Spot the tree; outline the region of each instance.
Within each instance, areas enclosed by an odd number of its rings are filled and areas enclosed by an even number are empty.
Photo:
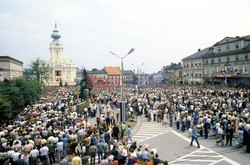
[[[23,96],[20,91],[21,89],[18,88],[14,82],[15,81],[11,81],[7,83],[5,83],[5,82],[1,84],[0,91],[0,92],[5,99],[11,102],[12,112],[14,114],[15,114],[21,111],[24,107],[24,100]]]
[[[20,89],[20,93],[23,95],[24,103],[25,107],[26,105],[30,105],[36,100],[37,100],[41,93],[42,92],[41,87],[41,86],[37,81],[33,80],[25,80],[20,78],[16,78],[18,79],[14,79],[16,80],[12,82],[15,83],[15,87],[16,86]]]
[[[25,106],[30,105],[40,97],[41,91],[41,84],[39,83],[35,80],[27,80],[20,78],[16,78],[18,79],[7,80],[9,81],[5,80],[4,82],[0,82],[0,119],[1,117],[0,123],[6,122],[14,116],[22,111]]]
[[[36,80],[40,83],[44,83],[43,82],[48,80],[51,72],[51,68],[50,67],[46,62],[45,60],[42,60],[38,58],[37,59],[36,58],[34,62],[33,60],[29,66],[29,68],[25,68],[24,71],[24,77],[29,80]]]
[[[80,88],[81,86],[80,91],[79,98],[81,98],[81,100],[86,100],[86,98],[88,98],[91,92],[91,87],[86,83],[90,83],[88,81],[88,75],[86,69],[84,68],[82,72],[82,78],[80,82]],[[84,93],[85,89],[89,89],[88,90],[87,94],[85,91]],[[88,96],[85,95],[88,94]]]
[[[0,95],[0,116],[1,120],[4,120],[2,121],[1,122],[1,123],[7,121],[11,118],[13,114],[12,113],[11,106],[11,102],[7,100],[4,96]]]
[[[80,88],[81,86],[80,91],[79,98],[81,98],[81,100],[84,100],[84,91],[87,87],[87,72],[85,68],[84,68],[82,72],[82,78],[80,84]]]

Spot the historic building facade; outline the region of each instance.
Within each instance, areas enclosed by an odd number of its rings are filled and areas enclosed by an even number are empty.
[[[0,82],[4,80],[5,79],[10,80],[14,78],[21,77],[23,76],[23,62],[20,61],[11,57],[0,54]]]
[[[58,85],[60,81],[60,80],[64,83],[62,84],[68,83],[66,84],[71,85],[75,84],[76,74],[76,66],[71,62],[73,61],[68,61],[64,58],[63,49],[63,45],[59,40],[61,37],[58,30],[57,31],[57,27],[55,24],[55,29],[52,34],[51,37],[53,40],[50,45],[50,58],[48,61],[48,63],[51,68],[51,73],[50,78],[48,82],[48,85]]]
[[[204,81],[207,83],[214,83],[234,85],[239,84],[250,84],[250,35],[246,36],[240,37],[227,37],[218,42],[211,47],[207,53],[203,56],[204,76]]]
[[[163,67],[162,71],[162,75],[165,83],[168,84],[182,84],[182,70],[181,63],[175,64],[177,63],[171,63],[170,65],[166,66]]]
[[[182,60],[182,71],[183,83],[186,84],[203,84],[203,63],[202,56],[206,54],[208,52],[209,48],[206,48],[202,50],[198,49],[199,50],[195,53],[183,59]]]

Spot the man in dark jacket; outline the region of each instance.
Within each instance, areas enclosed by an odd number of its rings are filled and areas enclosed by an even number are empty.
[[[232,140],[234,131],[231,125],[229,124],[226,130],[226,144],[227,146],[230,141],[230,146],[232,146]]]
[[[153,160],[153,165],[157,165],[161,163],[161,160],[158,158],[159,156],[156,152],[155,157]]]
[[[209,138],[208,137],[208,132],[209,124],[206,119],[204,124],[203,128],[204,126],[205,139]]]
[[[119,140],[119,128],[116,124],[113,128],[113,132],[115,139]]]

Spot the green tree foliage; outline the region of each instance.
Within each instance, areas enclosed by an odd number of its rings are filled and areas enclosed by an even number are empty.
[[[5,81],[0,83],[0,118],[8,120],[21,111],[28,105],[31,105],[34,101],[38,99],[41,93],[41,86],[37,81],[33,80],[28,80],[17,78],[19,79],[14,79],[10,81]],[[4,121],[0,121],[0,123],[2,122],[6,122]]]
[[[4,97],[5,96],[0,95],[0,116],[1,120],[5,121],[9,120],[12,116],[13,115],[11,109],[11,102]]]
[[[87,87],[87,72],[85,68],[84,69],[82,72],[82,78],[80,84],[80,88],[81,86],[80,91],[79,98],[81,98],[81,100],[84,100],[84,91]]]
[[[38,58],[36,59],[34,60],[36,61],[32,61],[28,68],[25,68],[24,71],[24,75],[25,79],[32,80],[36,80],[40,83],[44,83],[43,82],[48,80],[51,72],[51,67],[47,64],[45,60],[42,60]]]
[[[20,89],[20,93],[22,94],[24,100],[24,104],[26,105],[30,105],[35,101],[38,99],[41,94],[42,91],[41,88],[40,84],[36,81],[32,80],[34,81],[29,81],[22,79],[17,79],[14,81],[16,86]]]
[[[86,69],[84,68],[82,72],[82,78],[80,82],[80,91],[79,98],[81,98],[81,100],[85,100],[85,98],[88,98],[90,93],[91,93],[92,88],[91,90],[90,86],[89,88],[87,84],[88,82],[88,75]],[[86,97],[85,89],[88,89],[89,92],[87,94],[89,95],[87,96]]]

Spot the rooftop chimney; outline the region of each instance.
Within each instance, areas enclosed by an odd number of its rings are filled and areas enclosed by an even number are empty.
[[[240,36],[236,36],[236,38],[240,38]]]
[[[202,50],[200,49],[198,49],[198,52]]]

